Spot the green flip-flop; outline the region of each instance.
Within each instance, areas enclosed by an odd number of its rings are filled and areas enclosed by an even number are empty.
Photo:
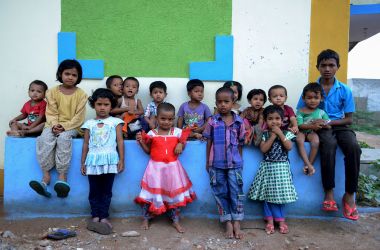
[[[33,180],[29,182],[29,186],[37,193],[45,197],[49,198],[51,197],[51,193],[47,191],[47,185],[45,183]]]
[[[68,183],[63,181],[57,181],[54,186],[54,190],[56,191],[57,195],[57,197],[61,198],[65,198],[67,197],[70,190],[70,187]]]

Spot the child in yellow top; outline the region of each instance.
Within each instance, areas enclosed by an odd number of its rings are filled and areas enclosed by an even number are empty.
[[[41,182],[32,180],[29,184],[37,193],[46,197],[50,197],[51,195],[47,188],[50,182],[50,170],[55,166],[59,175],[59,180],[54,184],[54,189],[57,193],[57,197],[66,198],[70,190],[70,185],[66,182],[68,169],[71,159],[72,138],[77,136],[80,132],[80,127],[84,122],[87,98],[86,93],[81,89],[77,87],[82,78],[82,68],[78,61],[74,60],[63,60],[59,66],[56,75],[58,81],[62,83],[48,91],[46,97],[47,98],[46,119],[45,127],[41,135],[37,139],[36,151],[37,155],[37,159],[43,171],[43,177]]]

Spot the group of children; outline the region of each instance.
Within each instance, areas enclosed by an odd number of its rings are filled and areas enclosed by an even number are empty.
[[[168,91],[163,81],[152,82],[149,89],[152,100],[144,110],[140,99],[136,98],[139,88],[139,81],[131,76],[124,80],[119,76],[110,76],[106,82],[107,88],[99,88],[88,98],[84,91],[77,87],[82,77],[82,68],[76,60],[65,60],[58,66],[57,79],[61,84],[49,90],[46,95],[47,106],[44,99],[47,85],[40,81],[33,81],[29,87],[30,100],[23,106],[22,114],[11,120],[8,135],[20,136],[43,131],[37,139],[36,153],[38,161],[43,171],[42,181],[32,180],[29,184],[38,194],[49,197],[50,170],[55,166],[59,174],[59,180],[53,185],[58,197],[67,197],[70,187],[66,180],[71,157],[71,139],[82,134],[84,139],[81,161],[81,173],[88,176],[90,189],[89,196],[92,218],[88,223],[88,229],[103,234],[109,234],[112,230],[108,212],[112,195],[112,187],[115,175],[124,170],[124,149],[123,138],[135,139],[150,158],[141,182],[141,191],[134,201],[143,207],[143,228],[148,230],[150,218],[167,212],[177,232],[185,232],[179,222],[179,208],[185,206],[196,198],[190,179],[178,159],[189,138],[207,141],[206,169],[210,177],[210,185],[216,201],[221,221],[225,223],[226,237],[239,239],[244,237],[239,225],[244,216],[244,200],[242,170],[243,165],[242,148],[244,144],[258,146],[263,153],[263,159],[248,194],[249,199],[262,201],[267,234],[274,233],[275,223],[278,223],[280,233],[288,234],[289,230],[285,222],[284,205],[297,200],[297,194],[293,182],[287,153],[292,147],[292,140],[296,138],[299,152],[304,164],[303,172],[309,176],[315,173],[314,163],[319,146],[319,131],[332,130],[330,125],[336,125],[322,108],[327,106],[322,101],[330,95],[322,82],[309,83],[303,90],[297,114],[286,104],[287,92],[285,86],[275,85],[268,90],[268,97],[262,89],[252,89],[247,96],[250,107],[243,109],[239,103],[242,96],[242,85],[235,81],[229,81],[216,91],[214,115],[202,101],[204,96],[204,83],[196,78],[187,82],[187,92],[190,100],[181,105],[178,112],[177,126],[175,126],[175,106],[164,101]],[[347,191],[344,200],[344,217],[355,220],[358,214],[350,195],[356,191],[352,177],[349,184],[354,187]],[[334,211],[338,209],[331,193],[333,187],[331,183],[328,190],[324,184],[326,195],[322,208],[327,211]],[[334,59],[335,66],[339,65],[339,59],[326,52],[316,67],[324,66],[325,62]],[[96,113],[96,118],[84,122],[87,100]],[[304,147],[305,140],[312,144],[309,157]],[[345,109],[344,114],[349,115],[353,110]],[[27,117],[27,124],[17,123]],[[264,108],[267,97],[271,105]],[[326,80],[328,73],[324,76],[321,70],[321,79]],[[328,77],[334,77],[335,72]],[[344,115],[339,119],[346,119]]]

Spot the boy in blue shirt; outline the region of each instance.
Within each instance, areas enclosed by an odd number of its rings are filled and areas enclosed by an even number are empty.
[[[335,186],[335,157],[338,144],[342,150],[345,157],[345,193],[342,199],[344,217],[356,221],[359,217],[355,202],[355,197],[354,195],[357,190],[360,165],[360,160],[361,150],[357,141],[355,133],[349,127],[352,123],[352,114],[356,111],[351,89],[334,77],[339,67],[339,55],[333,50],[328,49],[321,52],[318,56],[316,65],[321,75],[317,82],[322,86],[324,100],[319,107],[327,113],[331,120],[328,124],[332,127],[331,129],[321,128],[325,125],[325,121],[321,120],[313,121],[319,128],[318,133],[320,141],[321,168],[322,182],[325,192],[325,197],[322,209],[325,211],[337,211],[338,207],[334,199],[333,189]],[[296,109],[303,108],[305,104],[301,98]]]

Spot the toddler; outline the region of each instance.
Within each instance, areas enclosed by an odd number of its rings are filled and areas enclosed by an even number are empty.
[[[99,88],[92,95],[89,99],[90,106],[96,110],[96,118],[85,122],[81,128],[84,130],[84,137],[81,161],[81,173],[88,176],[89,186],[89,199],[91,210],[92,220],[89,221],[87,227],[89,230],[97,232],[101,234],[110,234],[112,231],[112,226],[108,219],[109,215],[108,211],[109,209],[112,196],[112,190],[115,174],[120,173],[124,168],[124,146],[122,134],[122,125],[123,121],[119,118],[111,117],[109,113],[112,108],[116,106],[117,101],[111,90],[107,89]]]
[[[151,158],[148,163],[141,184],[141,191],[135,202],[141,205],[143,210],[143,218],[142,228],[146,230],[149,229],[149,220],[155,216],[167,212],[173,223],[173,227],[181,234],[185,231],[179,223],[179,208],[185,206],[193,201],[196,196],[192,189],[192,184],[185,171],[178,159],[178,155],[182,153],[187,138],[190,133],[189,129],[184,130],[174,127],[175,109],[173,105],[169,103],[160,103],[157,108],[157,119],[158,127],[150,131],[146,134],[143,132],[138,134],[136,138],[143,150],[150,155]]]
[[[293,184],[288,155],[288,151],[291,150],[292,144],[291,140],[296,137],[291,131],[281,129],[282,123],[284,116],[284,110],[278,106],[272,105],[265,108],[263,112],[264,119],[269,130],[264,132],[260,148],[264,155],[264,159],[261,161],[260,166],[253,183],[250,188],[248,197],[253,200],[258,200],[263,201],[264,209],[264,218],[267,222],[266,229],[267,234],[274,234],[274,222],[279,223],[279,229],[281,234],[287,234],[289,231],[287,224],[285,223],[284,204],[296,201],[297,195]]]
[[[106,85],[107,89],[110,89],[116,98],[120,98],[122,96],[123,92],[123,86],[122,88],[123,81],[122,77],[118,75],[113,75],[109,77],[108,77],[106,81]]]
[[[113,114],[119,114],[120,118],[124,120],[124,125],[122,130],[125,138],[130,139],[134,139],[137,132],[137,130],[141,129],[141,126],[137,127],[131,124],[137,125],[141,125],[139,118],[144,112],[142,104],[140,99],[136,98],[135,97],[138,92],[139,88],[139,81],[134,77],[127,77],[123,83],[123,96],[119,99],[117,107],[112,110]]]
[[[156,124],[157,106],[161,103],[163,103],[165,98],[167,95],[167,87],[165,83],[161,81],[155,81],[150,84],[149,91],[150,89],[150,95],[153,99],[153,101],[148,104],[145,110],[144,116],[145,120],[149,125],[149,128],[152,129],[156,128],[157,122]]]
[[[205,104],[201,102],[204,96],[204,85],[202,81],[198,79],[191,79],[187,84],[187,90],[190,101],[183,103],[180,107],[178,113],[178,117],[177,126],[180,128],[189,128],[192,130],[191,137],[198,139],[202,139],[202,133],[206,125],[206,122],[212,114],[211,113],[209,107]]]
[[[243,233],[240,228],[240,221],[242,221],[244,216],[243,205],[244,200],[242,170],[243,165],[242,152],[242,147],[244,142],[245,128],[242,118],[233,112],[232,109],[234,102],[234,93],[230,87],[222,87],[217,90],[216,95],[216,104],[218,113],[212,116],[208,122],[202,136],[207,137],[206,158],[206,169],[210,176],[210,183],[217,205],[221,222],[225,224],[225,237],[230,238],[243,239]]]
[[[263,106],[266,102],[267,98],[265,91],[261,89],[252,89],[247,95],[247,100],[251,106],[246,108],[241,114],[241,117],[249,122],[249,126],[246,126],[246,129],[250,128],[249,136],[244,143],[250,145],[253,141],[255,146],[259,146],[260,142],[261,142],[263,122],[264,122],[263,116],[262,111],[263,113]]]
[[[295,113],[291,107],[287,105],[285,105],[285,103],[287,99],[287,91],[285,87],[281,85],[273,85],[268,91],[268,97],[270,102],[274,105],[279,107],[283,109],[284,113],[283,122],[281,128],[283,130],[289,130],[295,134],[299,133],[298,132],[298,127]]]
[[[67,182],[67,173],[70,165],[72,153],[72,138],[81,133],[80,128],[84,121],[86,108],[87,96],[85,92],[76,86],[81,82],[82,76],[82,68],[78,61],[74,60],[63,60],[59,66],[56,75],[57,79],[61,84],[49,90],[46,96],[47,100],[46,117],[45,127],[42,132],[41,136],[37,137],[36,147],[37,159],[43,172],[42,182],[33,180],[29,183],[30,187],[39,194],[46,197],[50,197],[51,193],[46,189],[51,180],[50,171],[54,166],[59,174],[59,180],[55,183],[54,188],[59,198],[66,198],[70,190],[70,186]]]
[[[319,143],[319,138],[316,132],[317,131],[323,128],[331,128],[328,124],[330,121],[328,116],[325,111],[318,108],[321,102],[322,98],[322,88],[319,84],[314,82],[308,84],[304,87],[302,95],[302,99],[305,103],[305,107],[300,108],[297,112],[297,121],[300,131],[296,139],[299,152],[300,155],[303,160],[305,165],[303,170],[305,174],[312,175],[315,173],[315,169],[313,165],[318,151]],[[307,156],[304,145],[305,140],[309,141],[311,146],[310,153],[309,157]]]
[[[42,131],[44,127],[46,118],[45,119],[46,101],[44,100],[45,96],[45,92],[47,91],[48,87],[44,82],[39,80],[36,80],[30,83],[28,93],[30,100],[24,104],[21,110],[21,114],[11,120],[9,123],[10,130],[6,132],[8,136],[16,136],[35,135],[39,135]],[[18,121],[24,120],[25,118],[27,123],[19,123]]]

